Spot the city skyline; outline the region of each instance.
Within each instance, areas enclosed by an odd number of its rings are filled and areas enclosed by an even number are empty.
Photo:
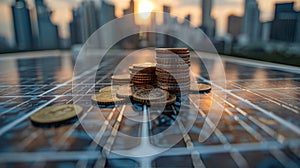
[[[213,4],[212,15],[213,18],[216,19],[217,25],[216,27],[217,35],[221,36],[226,34],[227,30],[227,17],[232,14],[240,16],[243,15],[243,10],[244,0],[215,0]],[[201,0],[193,0],[188,2],[174,1],[171,5],[169,0],[161,2],[156,0],[150,0],[154,5],[154,11],[162,11],[163,4],[167,4],[172,8],[171,13],[179,18],[180,22],[187,14],[191,14],[191,22],[193,26],[197,26],[201,24]],[[60,27],[60,35],[64,38],[68,38],[70,34],[68,29],[68,25],[72,18],[69,14],[63,14],[63,11],[70,10],[77,7],[81,0],[71,0],[59,1],[55,0],[53,1],[45,0],[46,3],[51,10],[53,10],[53,14],[51,19],[54,23]],[[4,17],[0,19],[1,23],[7,23],[0,26],[0,36],[5,36],[8,40],[10,44],[13,43],[13,34],[12,30],[13,26],[9,20],[12,16],[8,17]],[[118,3],[114,0],[107,1],[115,5],[116,9],[115,13],[117,17],[122,16],[123,10],[127,8],[129,4],[129,1],[125,0]],[[224,9],[220,10],[220,13],[224,13],[232,7],[240,4],[241,7],[234,11],[227,12],[227,15],[223,15],[221,20],[216,14],[216,10],[223,6]],[[268,6],[274,6],[271,8],[275,8],[275,4],[271,3],[290,2],[295,2],[296,11],[299,7],[300,1],[286,0],[274,0],[266,3],[270,4]],[[269,12],[263,10],[266,6],[261,0],[256,0],[258,1],[260,12],[261,10],[260,19],[263,21],[267,21],[263,19]],[[0,13],[6,13],[10,10],[2,10],[4,3],[0,3]],[[32,0],[27,0],[29,7],[33,6]],[[6,6],[10,7],[9,5],[12,0],[6,0]],[[184,12],[185,8],[189,8],[189,12]],[[273,15],[275,9],[272,9],[272,13],[268,15]],[[61,22],[56,18],[60,18]],[[3,18],[7,20],[3,22]],[[272,17],[267,20],[273,19]],[[229,3],[231,7],[228,7]],[[121,14],[119,13],[121,8]],[[70,14],[72,16],[72,10]],[[177,10],[180,8],[182,10]]]

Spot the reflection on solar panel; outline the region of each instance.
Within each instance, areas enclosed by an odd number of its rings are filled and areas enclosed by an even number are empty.
[[[19,54],[24,58],[16,57],[0,57],[0,137],[0,167],[30,167],[97,167],[101,166],[114,167],[126,166],[131,167],[245,167],[300,167],[300,145],[300,69],[296,68],[227,57],[223,57],[227,81],[226,88],[219,88],[228,95],[225,100],[210,93],[201,94],[201,102],[196,102],[191,94],[190,98],[191,106],[196,103],[200,104],[199,114],[192,128],[187,135],[182,135],[183,139],[169,150],[151,157],[137,158],[132,158],[111,154],[106,158],[102,152],[102,147],[97,145],[87,134],[79,121],[75,119],[62,124],[57,124],[50,127],[44,127],[33,125],[28,117],[45,106],[72,103],[73,62],[68,53],[52,52],[43,52],[38,54],[24,53]],[[134,110],[131,105],[125,105],[119,110],[115,108],[103,108],[104,120],[99,120],[97,111],[93,111],[91,107],[84,107],[85,113],[79,117],[96,130],[94,134],[101,133],[99,144],[109,144],[111,148],[131,152],[135,150],[141,145],[141,141],[132,141],[130,145],[124,146],[122,139],[115,136],[112,128],[132,136],[141,136],[145,130],[154,135],[170,126],[176,115],[176,107],[169,109],[168,115],[164,114],[145,124],[131,120],[125,116],[144,115]],[[209,109],[209,101],[225,102],[225,107],[222,117],[213,134],[205,142],[199,143],[198,137]],[[124,57],[123,52],[105,58],[101,71],[97,71],[96,90],[110,84],[111,69],[117,64],[116,58],[120,60]],[[149,142],[150,147],[162,147],[168,144],[168,138]],[[76,77],[76,81],[84,81],[94,69],[89,70]],[[87,84],[77,84],[74,90],[80,90],[93,87],[95,83]],[[208,79],[205,74],[198,79],[202,81]],[[88,100],[91,94],[83,95],[83,100]],[[203,59],[210,59],[213,65],[214,57],[207,57]],[[144,112],[149,113],[149,109],[144,109]],[[219,83],[215,81],[216,88]]]

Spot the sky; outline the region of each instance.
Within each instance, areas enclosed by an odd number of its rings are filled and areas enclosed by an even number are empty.
[[[191,21],[194,26],[199,26],[201,23],[201,0],[150,0],[154,5],[154,11],[162,11],[162,6],[167,5],[171,7],[171,14],[178,17],[179,20],[188,14],[191,14]],[[232,14],[242,16],[244,11],[244,0],[214,0],[214,5],[212,11],[212,16],[216,19],[217,23],[217,35],[225,35],[227,30],[227,19],[228,15]],[[45,0],[46,3],[51,10],[53,10],[52,21],[60,27],[60,35],[64,37],[69,37],[68,27],[68,23],[72,21],[72,15],[71,10],[79,5],[82,0]],[[0,36],[6,36],[10,41],[10,43],[13,43],[13,26],[11,20],[11,10],[10,6],[15,0],[0,0]],[[275,6],[274,5],[275,3],[286,2],[296,2],[296,10],[300,11],[300,0],[257,0],[261,13],[261,20],[264,21],[272,20]],[[123,14],[122,10],[129,6],[129,0],[106,0],[112,3],[116,6],[116,16],[120,18]],[[32,8],[35,0],[26,0],[29,4],[30,8]],[[94,1],[98,2],[101,0],[96,0]],[[138,2],[139,0],[135,0]]]

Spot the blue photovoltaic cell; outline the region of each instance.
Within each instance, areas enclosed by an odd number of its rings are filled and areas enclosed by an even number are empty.
[[[38,125],[31,122],[29,116],[45,106],[73,103],[72,90],[74,60],[69,53],[45,51],[39,57],[33,57],[23,56],[21,52],[17,58],[12,55],[0,57],[0,152],[0,167],[19,167],[23,166],[44,167],[74,167],[78,166],[87,167],[101,166],[112,167],[140,167],[145,166],[162,167],[191,166],[226,167],[300,167],[300,143],[300,72],[299,68],[222,56],[226,77],[226,88],[221,88],[221,92],[227,92],[226,99],[214,97],[215,101],[224,102],[225,109],[214,133],[204,142],[199,142],[198,137],[205,120],[205,116],[208,112],[208,104],[212,97],[211,93],[200,94],[201,99],[200,106],[202,114],[198,116],[193,126],[185,138],[190,138],[190,143],[184,138],[169,150],[154,156],[141,159],[124,157],[116,155],[106,158],[101,154],[102,146],[107,145],[112,132],[111,129],[105,129],[99,146],[97,146],[77,119],[46,126]],[[123,117],[118,121],[120,112],[112,106],[103,108],[103,114],[110,126],[117,127],[118,131],[131,136],[141,137],[142,124],[129,119],[125,115],[140,115],[138,111],[143,109],[137,104],[134,108],[130,103],[126,105]],[[114,68],[124,56],[123,52],[106,56],[97,74],[95,91],[110,84],[110,78]],[[166,129],[174,123],[176,109],[181,104],[177,102],[176,107],[169,109],[169,113],[165,113],[148,123],[149,134],[154,135]],[[85,118],[85,124],[96,130],[104,127],[104,121],[97,120],[100,116],[96,111],[89,111],[89,106],[83,107],[86,114],[79,117]],[[119,137],[113,140],[112,149],[129,150],[141,145],[139,140],[133,141],[128,146],[124,146],[125,139]],[[150,140],[152,147],[159,147],[168,146],[169,142],[168,138],[160,137],[163,139]],[[79,84],[73,90],[79,90],[93,87],[93,83],[89,84]],[[76,101],[89,101],[93,91]],[[87,75],[79,75],[77,82],[86,80]],[[209,59],[210,64],[214,64],[214,57],[202,59]],[[195,153],[191,154],[189,150],[191,144]],[[207,74],[203,73],[202,77],[208,78]],[[86,74],[92,73],[92,67],[90,72],[86,70]]]

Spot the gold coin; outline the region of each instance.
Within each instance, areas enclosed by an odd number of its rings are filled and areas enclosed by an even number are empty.
[[[130,75],[128,74],[122,74],[120,75],[114,75],[110,78],[113,80],[130,80]]]
[[[133,99],[138,102],[142,103],[146,103],[146,104],[150,102],[151,101],[157,101],[162,100],[168,97],[169,97],[169,93],[167,91],[157,88],[155,89],[143,89],[136,91],[133,95]]]
[[[128,98],[132,96],[132,87],[131,89],[130,85],[123,85],[119,87],[116,94],[117,94],[117,97],[122,98]]]
[[[101,105],[114,105],[115,103],[119,103],[124,101],[124,99],[120,98],[117,97],[115,92],[100,92],[97,94],[92,96],[91,99],[93,102]]]
[[[46,107],[40,110],[35,113],[30,117],[31,121],[36,122],[34,123],[47,124],[56,123],[68,120],[73,118],[77,116],[77,114],[80,114],[83,110],[81,106],[72,104],[66,104],[64,105],[52,106]]]
[[[102,87],[99,91],[99,93],[104,92],[109,92],[116,91],[118,89],[119,85],[114,85],[112,86],[107,86],[103,88]]]
[[[201,83],[197,83],[199,84],[191,84],[191,86],[190,91],[193,92],[209,92],[211,90],[211,86],[207,84]]]
[[[144,63],[139,64],[135,64],[131,65],[134,67],[132,68],[138,68],[136,69],[143,68],[155,68],[156,67],[156,63],[146,62]]]
[[[189,53],[189,50],[186,48],[157,48],[155,49],[156,53],[169,53],[171,52],[176,53]]]

